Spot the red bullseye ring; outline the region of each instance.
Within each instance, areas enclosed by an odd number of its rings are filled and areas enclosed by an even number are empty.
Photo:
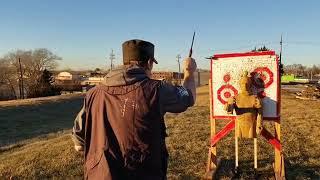
[[[224,95],[224,97],[229,98],[231,97],[231,93],[229,92],[225,92]]]
[[[217,91],[217,97],[219,101],[223,104],[226,104],[228,100],[228,98],[230,98],[237,95],[238,93],[237,89],[232,86],[233,85],[225,84],[227,85],[222,85]]]
[[[258,67],[251,73],[253,78],[253,83],[256,87],[261,88],[266,88],[270,86],[273,82],[273,73],[269,68],[265,67]]]

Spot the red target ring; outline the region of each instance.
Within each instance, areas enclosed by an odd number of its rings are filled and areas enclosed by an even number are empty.
[[[238,95],[238,92],[236,88],[231,85],[227,84],[226,85],[222,85],[217,91],[217,97],[219,101],[223,104],[226,104],[229,98],[233,97],[234,96]]]
[[[251,74],[253,79],[253,83],[256,87],[261,88],[266,88],[270,86],[273,82],[273,73],[269,68],[265,67],[257,67]]]

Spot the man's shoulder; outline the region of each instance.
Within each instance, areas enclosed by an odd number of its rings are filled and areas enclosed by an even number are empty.
[[[106,88],[106,86],[104,85],[97,85],[91,88],[87,91],[86,96],[87,98],[92,96],[93,95],[94,95],[101,92],[102,90]]]

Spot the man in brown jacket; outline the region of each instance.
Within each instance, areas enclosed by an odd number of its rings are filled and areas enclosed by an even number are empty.
[[[75,120],[72,135],[76,151],[84,151],[84,160],[85,158],[84,171],[85,179],[122,179],[157,180],[166,179],[167,164],[168,154],[165,143],[166,132],[165,131],[164,115],[166,112],[181,113],[194,104],[196,97],[195,85],[193,73],[196,69],[196,64],[194,59],[190,58],[185,59],[184,64],[184,81],[183,86],[174,86],[163,81],[150,79],[153,63],[157,63],[154,57],[154,45],[149,42],[141,40],[130,40],[123,43],[123,67],[113,70],[106,75],[104,82],[88,91],[84,100],[84,105]]]

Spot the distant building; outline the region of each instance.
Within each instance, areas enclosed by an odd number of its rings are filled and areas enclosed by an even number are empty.
[[[150,78],[160,80],[174,80],[179,79],[179,73],[177,72],[173,72],[157,71],[153,71],[151,76],[153,76]],[[183,79],[183,73],[180,73],[180,79]]]
[[[175,85],[176,85],[180,84],[179,77],[179,73],[177,72],[156,71],[155,71],[153,72],[152,73],[152,79],[163,80],[165,80],[174,84]],[[210,71],[206,70],[200,70],[194,73],[194,74],[196,85],[199,86],[208,84],[208,83],[210,76]],[[185,74],[181,73],[180,74],[181,83],[183,81],[184,75]]]
[[[104,79],[104,77],[89,77],[81,81],[81,85],[85,86],[87,85],[92,86],[99,85]]]
[[[81,78],[81,76],[76,74],[72,74],[69,72],[61,72],[54,78],[57,80],[62,80],[60,81],[69,80],[80,80]]]

